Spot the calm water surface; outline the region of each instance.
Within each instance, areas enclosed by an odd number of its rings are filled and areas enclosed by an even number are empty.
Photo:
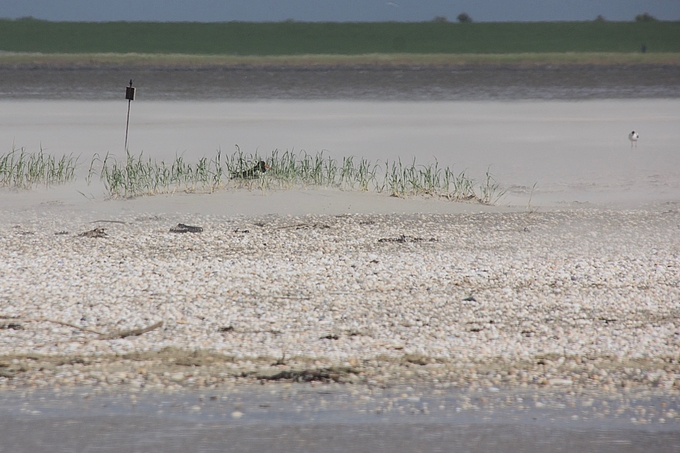
[[[680,439],[677,420],[642,424],[637,422],[640,406],[650,413],[677,407],[677,398],[639,396],[590,398],[573,396],[569,392],[521,393],[448,391],[429,396],[409,388],[377,389],[360,399],[344,386],[322,386],[296,385],[289,389],[268,385],[255,390],[237,390],[227,393],[188,391],[180,394],[144,393],[132,396],[124,394],[94,395],[84,393],[64,394],[49,391],[0,393],[0,432],[13,434],[0,442],[0,452],[23,453],[86,451],[111,452],[318,452],[382,452],[386,453],[437,452],[526,452],[530,453],[587,452],[625,453],[643,451],[649,453],[679,451]],[[462,409],[463,401],[469,401],[474,409]]]
[[[680,98],[680,66],[651,65],[641,66],[605,66],[585,65],[563,66],[529,66],[525,67],[484,65],[455,67],[394,67],[292,68],[288,67],[252,68],[246,67],[185,69],[123,67],[109,68],[87,67],[49,68],[39,66],[28,68],[0,67],[0,99],[116,100],[121,98],[122,89],[131,78],[138,87],[138,100],[264,100],[268,99],[305,100],[416,100],[420,101],[461,100],[518,100],[533,99],[554,100]]]

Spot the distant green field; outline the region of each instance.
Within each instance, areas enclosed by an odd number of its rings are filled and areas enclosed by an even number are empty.
[[[680,53],[680,22],[597,22],[505,23],[442,23],[432,22],[410,23],[310,23],[297,22],[253,23],[234,22],[222,23],[159,23],[125,22],[84,23],[52,22],[31,20],[0,20],[0,50],[12,52],[63,53],[115,53],[271,56],[290,55],[350,55],[407,53],[412,54],[492,54],[585,52],[596,53],[638,53],[644,43],[648,53]]]

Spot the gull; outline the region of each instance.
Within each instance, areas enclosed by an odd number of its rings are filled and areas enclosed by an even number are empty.
[[[633,131],[629,133],[628,137],[631,142],[631,148],[633,148],[633,146],[637,147],[637,142],[639,138],[639,134],[637,132]]]

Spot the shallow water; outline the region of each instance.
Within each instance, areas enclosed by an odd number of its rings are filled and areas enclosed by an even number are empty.
[[[351,67],[241,67],[165,68],[77,66],[67,67],[0,67],[0,99],[113,100],[123,97],[129,78],[134,80],[139,101],[178,100],[189,101],[242,100],[360,100],[440,101],[465,100],[470,101],[542,99],[549,100],[680,98],[680,66],[660,65],[625,65],[603,66],[597,65],[531,66],[480,65],[443,67],[389,67],[373,66]]]
[[[594,451],[623,453],[644,450],[651,453],[672,451],[680,445],[680,433],[677,420],[640,424],[638,408],[643,407],[649,412],[677,407],[676,398],[637,396],[576,397],[566,392],[494,392],[439,391],[405,388],[364,390],[362,396],[344,386],[268,385],[260,388],[235,390],[231,392],[192,391],[176,394],[155,393],[95,395],[80,391],[74,394],[46,391],[28,393],[12,392],[0,393],[0,430],[13,433],[0,444],[0,451],[24,452],[101,451],[119,452],[250,451],[406,452],[419,451],[473,451],[497,452],[512,451],[541,452]]]

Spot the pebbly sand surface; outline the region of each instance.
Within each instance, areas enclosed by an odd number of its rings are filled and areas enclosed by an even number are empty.
[[[314,451],[443,451],[453,444],[466,451],[507,451],[508,444],[521,451],[674,451],[680,426],[680,329],[680,203],[665,202],[639,207],[552,208],[502,207],[329,190],[285,191],[265,195],[244,191],[200,195],[180,194],[94,202],[60,192],[35,190],[28,194],[4,193],[0,249],[0,428],[12,434],[5,451],[69,451],[95,448],[105,451]],[[179,223],[203,228],[201,232],[171,233]],[[81,234],[101,229],[101,238]],[[240,210],[247,214],[229,215],[224,210]]]
[[[323,189],[262,192],[226,190],[204,195],[180,193],[121,200],[105,200],[100,189],[79,182],[27,192],[0,191],[0,422],[0,427],[20,434],[14,451],[44,451],[58,439],[65,450],[90,446],[76,431],[103,432],[111,427],[110,451],[132,451],[119,441],[136,429],[140,437],[133,446],[149,445],[148,431],[166,443],[154,451],[168,451],[175,438],[164,426],[173,419],[185,442],[214,435],[215,451],[228,436],[255,446],[248,423],[270,426],[271,451],[286,451],[289,425],[276,428],[265,420],[294,421],[296,413],[305,415],[296,438],[346,451],[367,451],[369,440],[350,448],[343,439],[357,434],[365,439],[393,439],[391,451],[436,450],[450,444],[452,431],[487,451],[502,451],[508,440],[525,439],[519,450],[561,451],[557,446],[604,451],[639,451],[641,438],[648,451],[668,451],[678,444],[680,421],[680,216],[673,148],[672,115],[666,116],[653,143],[632,151],[624,136],[631,127],[618,118],[610,127],[624,130],[623,139],[585,158],[586,148],[539,160],[518,141],[506,157],[500,149],[492,155],[519,162],[504,183],[520,184],[496,206]],[[557,177],[529,203],[533,164]],[[403,422],[407,418],[408,429],[379,432],[379,424]],[[572,120],[565,120],[554,138],[561,144]],[[133,424],[126,418],[143,406],[151,409]],[[87,413],[89,407],[120,407],[120,412]],[[201,232],[171,232],[180,224],[201,227]],[[203,429],[234,424],[234,435]],[[365,420],[365,427],[346,429],[347,420]],[[538,419],[555,424],[527,429]],[[254,403],[275,391],[274,402]],[[122,406],[113,405],[107,398],[127,398]],[[325,395],[352,403],[335,405]],[[323,406],[341,408],[338,414],[326,412]],[[37,431],[57,436],[35,439]],[[434,443],[408,443],[417,437]],[[590,106],[572,105],[576,113]],[[651,111],[663,103],[642,106]],[[474,162],[488,161],[483,153]]]
[[[123,200],[91,200],[63,188],[3,194],[0,239],[0,430],[12,433],[3,451],[67,451],[97,448],[103,451],[315,451],[445,451],[452,443],[467,451],[505,451],[508,444],[521,451],[671,451],[677,447],[680,424],[680,314],[680,203],[664,201],[645,205],[558,206],[534,208],[523,205],[487,206],[419,198],[401,199],[379,194],[325,190],[296,190],[268,193],[228,191],[207,195],[179,194]],[[201,227],[201,232],[170,232],[180,224]]]
[[[270,196],[291,210],[273,214],[219,215],[208,209],[212,195],[175,195],[187,208],[175,213],[138,210],[174,198],[169,196],[70,205],[56,196],[53,203],[6,207],[0,237],[0,327],[0,387],[105,386],[126,385],[139,388],[218,387],[226,382],[272,380],[360,382],[380,385],[425,382],[448,386],[555,386],[608,389],[643,386],[676,393],[680,386],[678,352],[680,345],[680,204],[667,202],[636,209],[549,209],[545,211],[415,199],[403,200],[383,195],[333,191],[292,191]],[[367,205],[388,211],[391,203],[420,204],[421,213],[368,213],[355,203],[355,213],[346,213],[346,206],[365,196]],[[301,215],[292,201],[304,196],[315,200],[329,212]],[[243,204],[268,196],[245,191],[228,195]],[[201,232],[172,232],[180,224],[201,227]]]

